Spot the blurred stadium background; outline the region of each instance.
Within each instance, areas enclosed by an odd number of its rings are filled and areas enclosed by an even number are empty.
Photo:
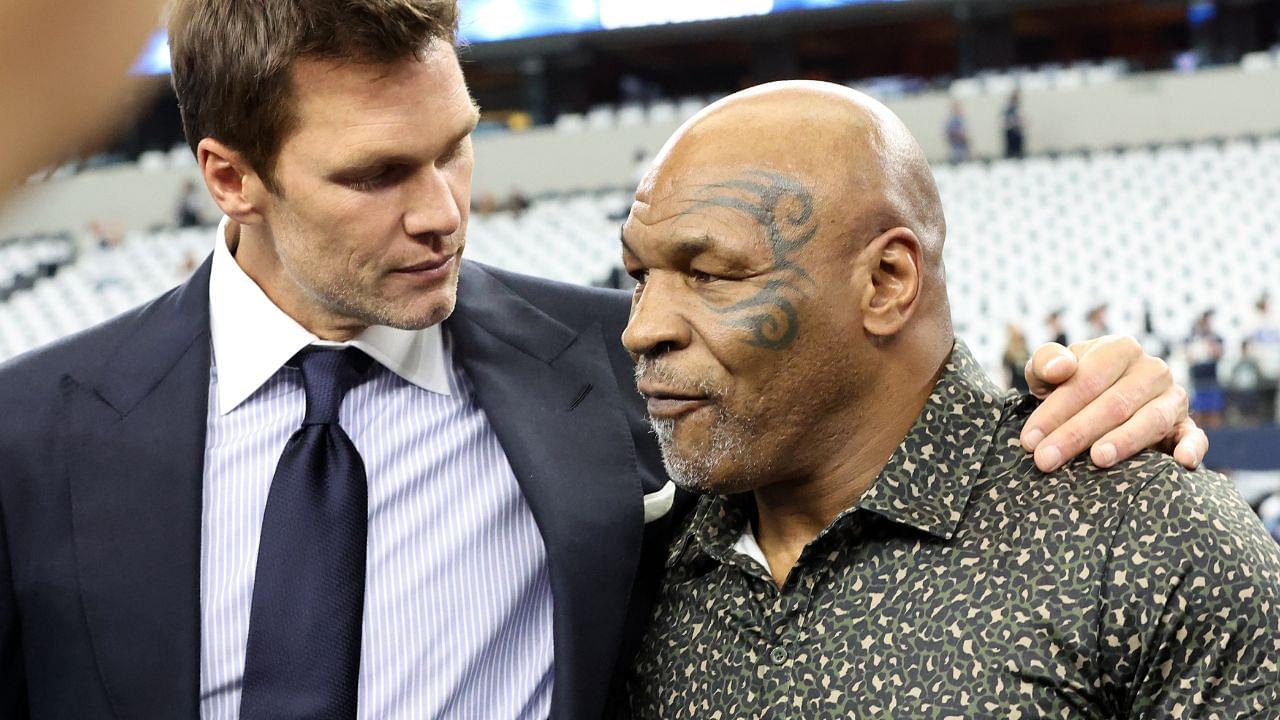
[[[771,79],[808,78],[842,82],[883,99],[911,126],[934,164],[950,224],[946,259],[957,330],[996,377],[1013,382],[1029,348],[1049,339],[1079,340],[1108,332],[1136,335],[1148,351],[1168,359],[1178,379],[1193,390],[1193,408],[1211,435],[1210,465],[1230,473],[1280,538],[1280,434],[1276,385],[1280,370],[1280,0],[490,0],[461,0],[464,67],[485,119],[475,138],[477,164],[468,257],[506,268],[565,281],[626,287],[616,239],[635,182],[664,140],[683,120],[724,94]],[[0,361],[132,308],[184,279],[210,250],[218,215],[198,176],[167,81],[167,47],[161,31],[143,51],[134,71],[153,76],[155,99],[124,136],[100,153],[39,172],[0,210]]]

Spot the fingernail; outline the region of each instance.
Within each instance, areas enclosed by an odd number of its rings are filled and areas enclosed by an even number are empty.
[[[1025,437],[1025,446],[1027,450],[1034,451],[1039,444],[1044,439],[1045,435],[1040,429],[1036,428],[1026,432]]]
[[[1064,366],[1070,362],[1070,359],[1066,356],[1061,355],[1051,360],[1045,365],[1045,373],[1053,373],[1055,368]]]
[[[1116,461],[1117,455],[1116,447],[1110,443],[1099,445],[1095,450],[1101,467],[1110,467]]]
[[[1061,450],[1056,446],[1050,445],[1045,447],[1040,451],[1041,467],[1045,468],[1045,472],[1051,472],[1059,468],[1062,462],[1062,455]]]

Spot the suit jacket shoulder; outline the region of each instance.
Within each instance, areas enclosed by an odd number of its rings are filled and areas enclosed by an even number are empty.
[[[590,287],[555,281],[505,270],[480,263],[469,263],[474,267],[482,271],[512,291],[535,303],[544,311],[571,326],[587,325],[593,322],[611,321],[620,328],[626,324],[631,294],[621,290]]]
[[[477,263],[470,264],[482,271],[495,281],[551,317],[576,331],[584,330],[597,323],[601,326],[611,358],[618,357],[623,359],[630,374],[631,361],[620,341],[629,317],[631,294],[625,291],[575,285],[516,273]]]
[[[186,284],[116,318],[0,365],[0,541],[0,716],[99,717],[114,714],[179,718],[178,707],[195,710],[198,697],[198,653],[199,473],[209,370],[208,329],[208,261]],[[163,668],[171,683],[154,683],[154,668]]]
[[[595,324],[600,327],[612,372],[624,401],[627,416],[647,480],[656,481],[660,476],[661,482],[655,487],[646,482],[646,491],[650,492],[666,482],[656,444],[649,430],[642,401],[635,388],[634,365],[621,340],[629,315],[631,295],[625,291],[579,286],[511,272],[479,263],[468,262],[470,273],[464,272],[462,283],[474,279],[478,273],[533,306],[553,320],[565,326],[575,334],[587,331]]]
[[[132,382],[153,382],[151,368],[140,367],[131,360],[129,350],[148,352],[156,358],[158,348],[139,348],[130,346],[152,341],[142,337],[161,315],[171,313],[182,287],[178,287],[143,305],[102,323],[11,359],[0,365],[0,404],[5,410],[0,416],[0,463],[9,471],[0,483],[12,478],[26,460],[40,457],[36,451],[51,436],[64,380],[69,377],[81,380],[107,380],[108,391],[125,386]]]

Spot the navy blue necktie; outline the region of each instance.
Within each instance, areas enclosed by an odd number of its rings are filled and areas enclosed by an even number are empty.
[[[265,509],[252,600],[240,712],[241,720],[351,720],[356,717],[366,565],[367,513],[367,479],[363,461],[347,434],[337,424],[343,396],[365,376],[373,359],[355,349],[306,349],[293,359],[301,370],[306,393],[306,413],[302,426],[288,440],[272,481]]]

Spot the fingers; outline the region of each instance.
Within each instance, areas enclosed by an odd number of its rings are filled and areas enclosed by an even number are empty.
[[[1023,447],[1029,451],[1037,450],[1043,440],[1100,396],[1109,388],[1143,356],[1139,345],[1130,338],[1103,338],[1095,341],[1073,345],[1071,355],[1079,358],[1074,372],[1070,378],[1056,387],[1048,387],[1043,403],[1031,416],[1025,424],[1021,436]],[[1047,365],[1052,356],[1053,349],[1062,347],[1050,343],[1038,349],[1036,355]],[[1104,429],[1108,430],[1127,420],[1128,416]],[[1163,391],[1163,387],[1150,395],[1153,397]],[[1088,444],[1079,446],[1075,452],[1080,452]],[[1072,454],[1063,454],[1062,459],[1070,458]]]
[[[1077,371],[1077,356],[1071,350],[1057,343],[1047,343],[1039,346],[1023,371],[1031,393],[1042,399],[1057,386],[1068,380]]]
[[[1179,424],[1174,436],[1175,446],[1173,455],[1176,461],[1187,469],[1196,469],[1202,464],[1208,452],[1209,442],[1207,435],[1192,419],[1186,418]]]
[[[1111,467],[1121,460],[1130,457],[1173,436],[1188,420],[1187,392],[1181,386],[1172,385],[1160,396],[1144,405],[1130,418],[1117,428],[1107,433],[1092,445],[1091,458],[1098,467]],[[1197,429],[1192,422],[1191,429],[1183,429],[1184,434]],[[1196,450],[1195,445],[1191,443],[1188,450]]]
[[[1053,392],[1027,422],[1023,432],[1024,447],[1035,450],[1037,466],[1048,473],[1096,443],[1093,458],[1105,466],[1126,458],[1170,436],[1186,414],[1186,392],[1174,385],[1168,367],[1163,361],[1142,354],[1136,342],[1101,342],[1082,357],[1076,375]],[[1122,431],[1101,442],[1097,442],[1116,429]]]

